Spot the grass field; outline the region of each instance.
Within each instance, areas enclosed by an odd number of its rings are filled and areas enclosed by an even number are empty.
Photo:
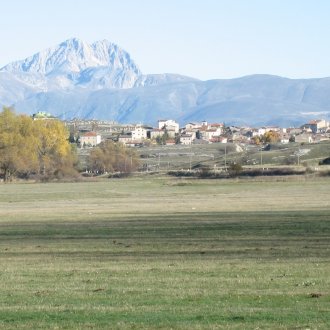
[[[118,179],[94,182],[43,184],[16,184],[0,185],[0,329],[257,329],[330,329],[330,179],[304,179],[224,180],[180,180],[172,178],[150,176],[142,178]]]

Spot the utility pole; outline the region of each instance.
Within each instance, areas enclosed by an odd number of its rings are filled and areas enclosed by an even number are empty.
[[[225,171],[227,171],[227,143],[225,143]]]
[[[190,145],[190,172],[192,168],[192,145]]]

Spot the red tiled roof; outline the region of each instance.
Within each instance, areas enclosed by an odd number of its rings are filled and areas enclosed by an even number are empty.
[[[85,137],[94,137],[98,135],[94,132],[88,132],[83,135]]]

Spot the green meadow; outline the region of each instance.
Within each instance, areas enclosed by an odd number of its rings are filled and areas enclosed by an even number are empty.
[[[258,180],[197,180],[147,176],[139,178],[116,179],[74,183],[18,184],[0,184],[0,329],[330,329],[330,178],[262,178]]]

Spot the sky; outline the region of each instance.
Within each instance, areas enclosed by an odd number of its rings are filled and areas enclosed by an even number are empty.
[[[253,74],[270,74],[293,78],[317,78],[330,76],[330,0],[78,0],[11,0],[1,2],[0,39],[1,43],[0,60],[0,67],[17,60],[23,59],[49,47],[54,46],[68,39],[76,37],[90,43],[105,39],[115,43],[127,51],[144,74],[157,73],[177,73],[204,80],[233,78]]]

